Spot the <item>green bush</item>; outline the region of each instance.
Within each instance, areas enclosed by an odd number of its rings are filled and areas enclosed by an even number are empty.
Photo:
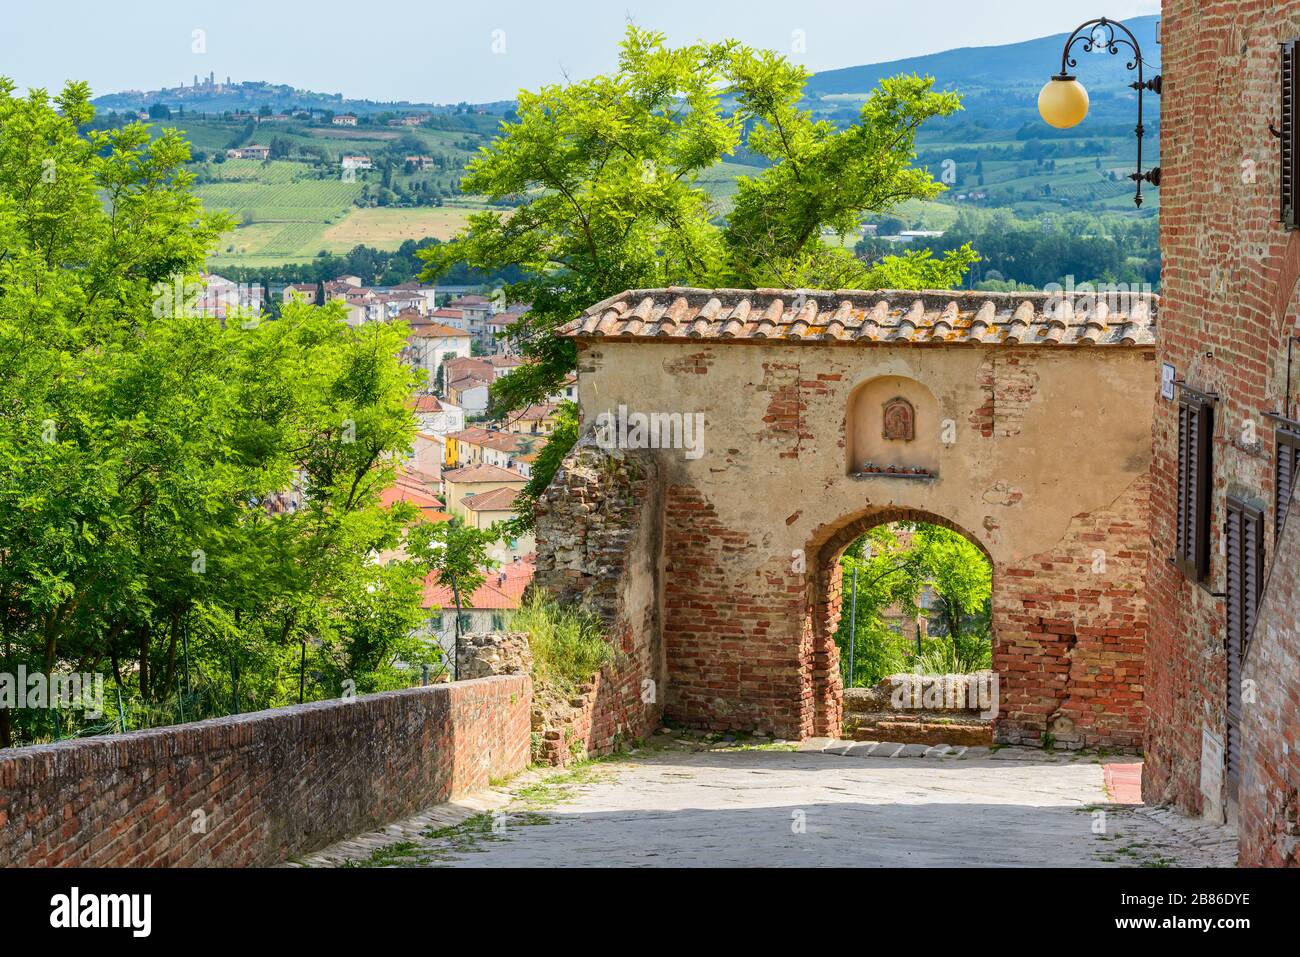
[[[919,666],[920,673],[929,675],[964,674],[990,669],[992,665],[990,640],[967,636],[954,641],[947,638],[923,638],[921,655],[913,657],[908,670]]]
[[[590,679],[605,665],[614,660],[615,648],[606,638],[599,617],[580,608],[560,605],[548,596],[534,595],[511,618],[510,629],[527,633],[534,661],[533,679],[560,688],[572,688]]]

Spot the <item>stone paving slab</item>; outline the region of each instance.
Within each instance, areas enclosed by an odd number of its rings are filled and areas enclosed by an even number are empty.
[[[940,757],[932,748],[921,759],[897,760],[879,755],[905,749],[900,743],[836,755],[823,750],[835,743],[827,738],[819,750],[730,749],[652,750],[600,764],[598,774],[539,810],[523,798],[521,786],[544,780],[551,771],[532,772],[505,788],[432,810],[398,826],[398,833],[432,851],[417,861],[432,866],[498,867],[665,866],[1231,866],[1235,857],[1235,835],[1228,829],[1182,818],[1168,810],[1109,803],[1101,762],[1095,755],[1004,758],[974,748]],[[420,835],[434,815],[444,825],[448,816],[464,820],[484,809],[503,809],[501,828],[475,843],[448,846]],[[387,828],[309,857],[303,864],[325,866],[365,859],[394,839]]]
[[[828,738],[814,738],[803,742],[796,750],[803,753],[817,753],[841,757],[870,758],[919,758],[962,759],[991,758],[1001,761],[1020,761],[1055,764],[1078,760],[1078,754],[1070,751],[1046,751],[1041,749],[1009,746],[994,748],[980,746],[908,744],[897,742],[851,741]],[[1092,760],[1093,756],[1089,754],[1086,759]]]
[[[866,742],[856,742],[844,751],[845,756],[858,757],[864,757],[869,756],[874,749],[878,746],[879,742],[870,741]]]
[[[462,796],[455,800],[431,806],[418,814],[380,829],[339,842],[319,851],[284,863],[285,867],[335,867],[366,860],[375,852],[397,843],[425,841],[426,830],[454,827],[483,812],[502,809],[511,802],[511,793],[501,789],[491,789]],[[534,783],[545,775],[546,771],[532,770],[515,778],[511,783],[512,788]]]

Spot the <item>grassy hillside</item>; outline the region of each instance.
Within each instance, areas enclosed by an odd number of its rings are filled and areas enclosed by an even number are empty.
[[[178,113],[154,126],[180,129],[192,145],[197,194],[209,208],[230,211],[240,225],[224,236],[211,261],[212,267],[261,266],[307,261],[320,252],[342,253],[358,245],[394,250],[406,239],[447,238],[463,225],[468,212],[483,204],[460,193],[459,184],[466,163],[489,138],[499,120],[491,117],[435,118],[429,127],[392,127],[378,123],[343,129],[313,122],[267,123]],[[276,146],[279,158],[268,161],[225,159],[226,149],[251,145]],[[345,180],[340,164],[343,155],[366,155],[378,166],[391,159],[390,170],[357,171]],[[406,155],[429,156],[435,163],[429,170],[407,166]]]
[[[918,138],[919,162],[939,178],[946,169],[956,178],[940,202],[963,207],[1009,207],[1022,217],[1047,212],[1134,212],[1132,183],[1126,178],[1135,167],[1136,93],[1127,87],[1136,76],[1125,68],[1131,56],[1124,46],[1116,57],[1099,46],[1092,54],[1083,54],[1081,42],[1072,49],[1079,64],[1071,70],[1090,92],[1090,115],[1075,130],[1059,131],[1046,126],[1037,113],[1037,91],[1059,69],[1066,33],[1014,44],[952,50],[931,55],[819,73],[808,82],[808,107],[833,122],[850,122],[880,78],[913,73],[935,77],[937,87],[958,91],[963,97],[963,111],[925,125]],[[1155,43],[1156,16],[1127,20],[1144,53],[1148,78],[1159,72],[1160,47]],[[1144,169],[1158,164],[1159,96],[1145,94]],[[1143,214],[1152,214],[1158,206],[1159,190],[1147,190]]]
[[[381,249],[396,249],[405,239],[448,238],[463,225],[470,210],[483,206],[467,198],[455,205],[420,207],[358,207],[357,203],[376,180],[376,173],[360,173],[355,181],[345,182],[334,172],[325,179],[317,168],[301,162],[230,160],[220,164],[208,163],[199,167],[204,180],[194,191],[209,208],[229,210],[241,224],[224,236],[212,261],[214,268],[224,265],[264,266],[309,260],[321,251],[343,253],[359,244]]]
[[[156,123],[181,129],[193,145],[199,197],[210,207],[232,211],[240,225],[223,239],[212,264],[260,266],[306,261],[322,251],[341,253],[357,245],[393,250],[406,239],[449,238],[482,201],[460,194],[459,183],[467,163],[495,134],[507,108],[492,113],[435,111],[421,126],[388,126],[402,111],[372,103],[357,127],[337,127],[322,120],[258,123],[246,117],[194,114],[192,104],[179,104],[186,109]],[[957,90],[963,96],[964,111],[926,125],[918,137],[918,163],[950,187],[934,203],[912,203],[881,214],[913,228],[947,229],[961,210],[1009,209],[1022,220],[1048,213],[1155,215],[1160,192],[1150,188],[1141,212],[1133,207],[1135,95],[1127,86],[1126,57],[1076,51],[1080,61],[1075,71],[1091,93],[1091,115],[1074,131],[1055,131],[1036,115],[1037,89],[1059,68],[1063,34],[1015,44],[952,50],[926,56],[824,72],[810,78],[805,106],[834,123],[851,122],[880,79],[902,73],[933,74],[939,87]],[[759,167],[724,161],[698,181],[715,199],[718,216],[727,215],[739,176],[757,174]],[[1147,96],[1146,169],[1158,163],[1159,97]],[[1155,73],[1160,49],[1154,42],[1155,16],[1129,20]],[[266,162],[223,159],[226,149],[255,144],[273,147],[277,159]],[[345,181],[339,168],[342,155],[365,154],[380,168]],[[253,84],[236,93],[246,105],[261,97],[284,97],[284,89]],[[408,154],[432,157],[432,166],[418,169],[403,161]],[[127,105],[111,96],[100,99],[104,105]]]

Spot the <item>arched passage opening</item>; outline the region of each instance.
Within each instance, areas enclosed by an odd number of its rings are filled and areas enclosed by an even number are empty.
[[[814,657],[814,723],[820,734],[839,737],[851,734],[861,724],[860,715],[852,715],[845,726],[845,688],[865,689],[850,694],[850,710],[877,715],[891,707],[913,712],[911,721],[890,722],[899,734],[925,738],[925,722],[941,715],[954,740],[943,743],[990,743],[993,717],[998,711],[999,683],[993,668],[995,633],[993,622],[994,561],[982,540],[945,517],[912,508],[873,508],[845,518],[810,549],[807,632]],[[853,602],[855,573],[857,580],[857,603]],[[875,729],[863,727],[866,737]]]

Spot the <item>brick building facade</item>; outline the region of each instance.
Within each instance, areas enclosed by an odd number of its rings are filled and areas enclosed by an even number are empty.
[[[1279,519],[1277,466],[1285,424],[1267,413],[1297,418],[1295,383],[1287,384],[1289,336],[1300,335],[1300,232],[1283,225],[1280,147],[1269,126],[1283,127],[1281,43],[1300,35],[1300,0],[1166,0],[1163,25],[1161,240],[1163,264],[1158,360],[1173,367],[1178,383],[1173,398],[1156,402],[1153,431],[1148,726],[1143,793],[1147,801],[1172,802],[1187,812],[1239,816],[1244,864],[1300,863],[1296,819],[1300,781],[1300,635],[1297,631],[1297,519],[1276,542]],[[1186,447],[1180,460],[1180,416],[1189,403],[1207,406],[1205,566],[1199,571],[1172,560],[1181,550],[1179,528],[1189,529],[1185,494],[1195,489]],[[1238,523],[1242,515],[1259,517],[1261,529]]]

